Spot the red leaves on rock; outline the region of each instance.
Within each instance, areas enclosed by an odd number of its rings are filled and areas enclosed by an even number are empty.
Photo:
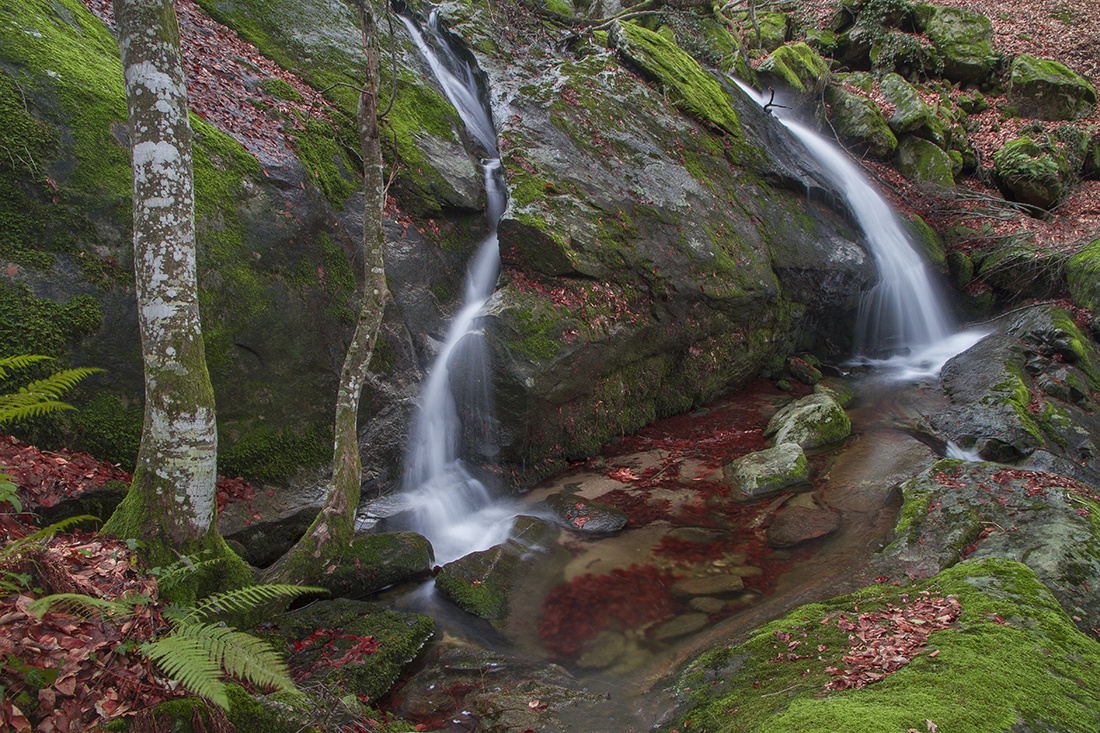
[[[42,507],[53,507],[62,499],[102,485],[111,480],[119,480],[129,484],[131,475],[115,465],[96,460],[90,455],[66,450],[44,451],[9,436],[0,436],[0,465],[6,473],[12,477],[23,499]]]
[[[322,628],[316,630],[305,638],[297,641],[289,646],[296,656],[312,646],[317,658],[308,666],[298,666],[293,671],[294,680],[299,683],[323,669],[337,669],[350,664],[362,663],[364,658],[381,648],[380,643],[372,636],[359,636],[339,633],[335,630]]]
[[[857,689],[878,681],[908,664],[926,646],[930,633],[951,627],[961,614],[961,605],[955,597],[934,597],[922,592],[921,598],[901,606],[887,605],[884,610],[859,614],[854,623],[844,613],[837,616],[837,625],[840,630],[849,632],[850,651],[842,657],[845,668],[826,667],[833,677],[824,687],[829,690]]]

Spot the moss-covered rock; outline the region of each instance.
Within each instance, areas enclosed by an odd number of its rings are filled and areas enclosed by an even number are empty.
[[[1078,251],[1068,262],[1066,268],[1066,277],[1068,286],[1075,302],[1090,309],[1095,313],[1100,312],[1100,238]]]
[[[880,88],[887,102],[895,107],[895,111],[888,121],[890,128],[898,135],[915,131],[927,125],[934,114],[923,101],[914,87],[899,75],[895,73],[884,75],[880,82]]]
[[[716,733],[723,730],[824,732],[850,728],[872,732],[936,728],[963,731],[1061,730],[1085,733],[1097,725],[1096,707],[1090,695],[1079,692],[1099,685],[1100,644],[1078,631],[1052,595],[1028,567],[1004,558],[964,562],[938,574],[934,579],[908,587],[872,586],[848,596],[799,607],[783,618],[756,629],[744,643],[710,651],[691,663],[676,684],[683,702],[675,728],[692,733]],[[864,644],[852,634],[866,614],[901,614],[925,597],[957,601],[961,614],[949,627],[932,632],[905,665],[891,672],[876,666],[866,686],[841,690],[826,687],[853,664],[841,658]],[[788,643],[795,641],[815,653],[787,652]]]
[[[732,20],[739,21],[742,25],[744,39],[750,48],[762,50],[769,53],[775,51],[787,41],[790,35],[790,16],[781,12],[768,12],[764,13],[756,13],[755,23],[748,13],[736,13],[730,16]]]
[[[1012,62],[1009,81],[1008,101],[1018,116],[1048,120],[1071,120],[1088,116],[1098,100],[1096,89],[1085,79],[1056,60],[1037,58],[1027,54],[1020,54]]]
[[[897,139],[877,104],[868,97],[851,92],[838,85],[830,85],[826,92],[826,100],[830,106],[830,115],[837,132],[847,141],[866,149],[877,157],[884,158],[889,157],[898,145]]]
[[[919,5],[916,10],[919,26],[931,41],[943,59],[943,75],[954,81],[974,83],[985,81],[1000,62],[991,45],[992,24],[989,19],[973,11],[960,8]]]
[[[844,410],[827,394],[815,393],[802,398],[780,409],[769,421],[764,433],[777,446],[786,443],[794,443],[804,448],[811,448],[838,442],[847,438],[851,431],[851,422]]]
[[[388,691],[408,662],[412,660],[434,633],[435,625],[431,618],[419,614],[388,611],[377,604],[341,599],[330,601],[321,601],[275,618],[265,636],[294,648],[295,667],[309,673],[312,678],[371,700],[377,699]],[[350,660],[345,657],[353,648],[361,651],[352,651]]]
[[[1049,209],[1061,199],[1074,175],[1065,157],[1047,145],[1042,145],[1029,137],[1022,137],[1009,141],[992,155],[998,178],[1002,186],[1013,199],[1040,209]]]
[[[361,599],[392,585],[427,578],[435,559],[431,545],[423,536],[412,532],[394,532],[365,535],[355,538],[345,550],[333,560],[331,572],[327,572],[316,581],[318,585],[328,590],[333,597]]]
[[[911,135],[906,135],[900,138],[895,154],[895,159],[899,172],[910,178],[935,184],[944,188],[953,188],[955,184],[953,176],[953,166],[951,157],[938,146],[922,138]]]
[[[801,446],[796,443],[781,443],[772,448],[751,453],[737,459],[723,467],[723,482],[732,488],[751,498],[758,498],[774,494],[794,486],[807,484],[810,476],[810,467]]]
[[[820,92],[828,77],[830,70],[829,63],[805,43],[796,43],[779,47],[761,62],[756,71],[766,83],[773,84],[779,83],[788,87],[800,94],[815,94]]]

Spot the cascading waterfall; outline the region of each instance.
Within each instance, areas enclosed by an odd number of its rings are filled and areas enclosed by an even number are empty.
[[[796,121],[777,115],[778,119],[804,146],[843,194],[866,239],[877,264],[880,280],[862,299],[857,316],[856,349],[866,363],[888,368],[904,377],[936,375],[947,359],[972,345],[984,334],[971,331],[957,333],[944,301],[929,272],[894,211],[853,161],[832,142]],[[738,80],[737,85],[762,106],[765,101],[761,94]],[[893,355],[886,359],[876,358],[884,354]]]
[[[467,272],[464,305],[452,323],[432,366],[422,392],[409,445],[403,487],[413,514],[413,528],[431,540],[438,564],[446,563],[470,552],[485,549],[505,540],[515,513],[509,505],[494,500],[488,487],[471,472],[461,458],[463,432],[490,430],[491,401],[485,344],[476,324],[486,302],[493,292],[500,266],[496,228],[507,201],[491,114],[480,98],[473,69],[451,47],[439,30],[434,11],[425,29],[431,36],[430,44],[414,20],[401,16],[418,48],[469,131],[489,155],[483,162],[489,230]],[[470,388],[463,390],[463,396],[477,395],[458,405],[452,384],[459,375],[466,379]]]

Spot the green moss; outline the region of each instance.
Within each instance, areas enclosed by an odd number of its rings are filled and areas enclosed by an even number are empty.
[[[270,77],[261,81],[259,85],[262,90],[279,99],[299,103],[303,101],[299,92],[288,82],[284,79],[276,77]]]
[[[544,310],[537,316],[529,309],[523,309],[516,312],[515,324],[518,340],[510,342],[509,347],[523,355],[540,362],[550,360],[560,353],[563,347],[560,341],[562,326],[561,317]]]
[[[73,415],[73,422],[77,430],[80,449],[108,462],[118,464],[128,471],[136,464],[143,423],[143,408],[141,403],[124,394],[107,391],[97,393]]]
[[[358,167],[347,151],[358,149],[358,138],[353,135],[353,129],[348,125],[342,125],[296,113],[297,124],[293,134],[294,145],[301,161],[335,209],[342,210],[348,198],[362,188],[362,182],[356,174]]]
[[[264,423],[259,423],[248,429],[237,423],[233,429],[234,435],[219,436],[219,473],[229,477],[243,476],[248,479],[264,482],[281,482],[287,480],[301,467],[322,464],[331,459],[332,427],[330,423],[319,423],[302,428],[277,430]]]
[[[21,354],[40,354],[57,358],[66,356],[69,344],[97,330],[102,322],[102,314],[98,302],[90,295],[77,296],[61,304],[48,299],[35,297],[26,284],[10,285],[0,281],[0,356],[11,356]],[[55,363],[49,368],[56,369]]]
[[[355,276],[347,253],[333,241],[327,233],[321,232],[317,239],[317,245],[321,255],[321,263],[324,274],[324,288],[331,298],[326,315],[335,322],[354,326],[358,314],[353,311],[350,304],[357,287]]]
[[[117,43],[104,25],[75,0],[31,0],[7,5],[5,22],[0,28],[0,152],[0,249],[0,255],[39,270],[53,266],[53,255],[71,255],[90,281],[105,286],[131,278],[128,268],[119,266],[114,257],[127,249],[130,234],[124,230],[130,222],[130,166],[128,150],[113,135],[123,135],[127,115]],[[106,232],[117,231],[117,240]]]
[[[965,732],[1008,731],[1022,719],[1033,728],[1084,732],[1095,730],[1098,721],[1095,700],[1086,691],[1100,685],[1100,645],[1078,632],[1056,601],[1026,566],[1005,559],[960,563],[919,586],[903,589],[874,587],[822,603],[804,606],[757,630],[742,646],[709,653],[692,664],[679,685],[689,699],[689,708],[676,726],[682,731],[818,731],[857,730],[872,733],[927,729],[926,719],[943,730]],[[915,599],[923,592],[957,597],[963,612],[953,627],[931,633],[926,650],[901,669],[860,690],[826,692],[823,687],[832,677],[827,668],[849,668],[842,658],[849,646],[849,632],[839,629],[836,618],[843,612],[849,619]],[[788,662],[788,644],[779,640],[784,633],[809,651]]]
[[[673,42],[657,33],[628,22],[618,25],[620,50],[648,73],[656,77],[665,89],[674,95],[677,103],[687,112],[731,135],[741,136],[739,117],[728,101],[728,96],[716,79],[705,72],[699,64]]]

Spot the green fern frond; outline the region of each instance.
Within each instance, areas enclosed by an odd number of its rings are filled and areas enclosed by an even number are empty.
[[[0,398],[0,424],[7,422],[16,421],[38,417],[48,413],[74,408],[66,403],[54,400],[43,400],[17,394],[15,395],[6,395]]]
[[[185,618],[196,622],[216,614],[224,613],[245,612],[253,610],[258,606],[276,599],[287,599],[308,594],[327,594],[328,591],[322,588],[280,584],[266,584],[249,586],[211,595],[201,601]]]
[[[211,656],[227,674],[263,687],[269,687],[286,692],[297,692],[282,656],[267,641],[232,628],[208,624],[190,624],[176,628],[175,635],[182,638],[209,639]]]
[[[97,517],[86,515],[80,515],[65,519],[38,530],[31,534],[13,541],[0,548],[0,562],[17,556],[26,551],[30,546],[48,538],[72,525],[87,521],[100,521]]]
[[[158,589],[163,592],[168,590],[194,575],[198,571],[206,567],[218,564],[223,561],[219,558],[213,558],[197,561],[190,556],[182,556],[179,560],[164,568],[157,567],[150,571],[156,578]]]
[[[0,358],[0,380],[7,378],[9,372],[21,369],[43,360],[53,359],[51,357],[40,355],[18,355],[2,358]]]
[[[20,393],[35,394],[41,394],[56,398],[69,391],[85,378],[95,373],[104,371],[99,368],[80,367],[62,370],[42,379],[33,382],[20,389]]]
[[[125,597],[115,600],[102,599],[79,593],[62,593],[46,596],[36,600],[28,605],[28,610],[37,616],[41,617],[55,606],[62,606],[63,610],[78,615],[87,615],[94,610],[98,610],[109,616],[126,616],[131,614],[135,605],[150,600],[145,596]]]
[[[212,653],[220,640],[213,636],[182,635],[178,632],[153,642],[143,643],[139,649],[141,653],[156,663],[168,677],[179,682],[191,692],[207,698],[224,709],[228,709],[229,703],[224,684],[220,680],[222,669],[218,659]],[[222,632],[232,631],[216,627],[207,627]]]

